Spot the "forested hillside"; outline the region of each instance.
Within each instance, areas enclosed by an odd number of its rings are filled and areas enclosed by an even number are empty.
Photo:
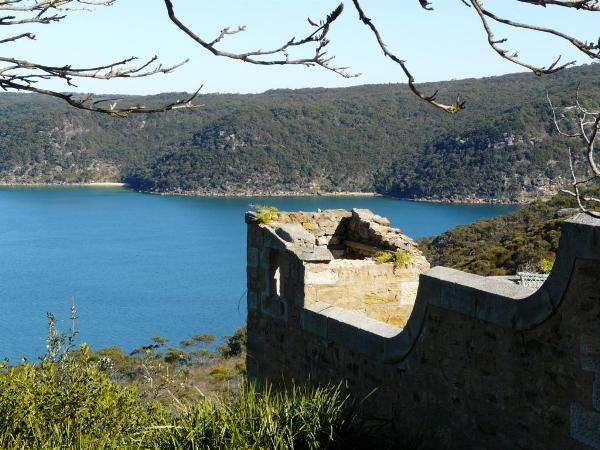
[[[501,275],[514,274],[518,271],[526,270],[544,272],[544,265],[551,264],[555,257],[559,242],[563,222],[578,212],[575,198],[562,192],[549,199],[536,201],[511,214],[456,227],[436,237],[424,238],[419,241],[420,247],[430,262],[432,266],[441,265],[483,275]],[[588,192],[596,197],[600,193],[600,186],[597,182]]]
[[[403,197],[454,200],[495,199],[508,202],[551,191],[567,169],[566,147],[554,131],[545,97],[548,90],[558,104],[570,102],[580,81],[583,94],[600,100],[600,65],[579,67],[541,78],[528,74],[435,83],[424,87],[428,90],[440,89],[440,97],[459,94],[467,101],[467,110],[451,117],[416,100],[405,85],[378,85],[339,89],[275,90],[256,95],[203,95],[198,98],[199,108],[121,119],[77,111],[54,99],[26,94],[0,93],[0,183],[54,183],[94,181],[125,181],[138,190],[163,192],[227,194],[250,193],[354,191],[376,191]],[[181,94],[163,94],[150,97],[129,97],[127,101],[158,105]]]

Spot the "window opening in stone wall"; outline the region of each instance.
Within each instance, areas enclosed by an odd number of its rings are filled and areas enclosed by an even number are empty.
[[[271,296],[281,297],[281,273],[278,252],[272,251],[270,255],[270,292]]]

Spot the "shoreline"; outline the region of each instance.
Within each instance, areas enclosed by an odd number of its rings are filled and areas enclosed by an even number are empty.
[[[330,192],[317,192],[279,191],[267,192],[263,191],[253,192],[244,191],[236,192],[163,192],[138,190],[122,182],[99,182],[77,183],[8,183],[0,182],[0,187],[14,188],[21,187],[54,187],[58,188],[81,187],[117,187],[126,188],[139,193],[163,196],[218,198],[230,198],[239,197],[243,198],[262,197],[385,197],[399,200],[423,203],[478,205],[526,205],[538,199],[548,198],[546,196],[512,201],[505,199],[490,199],[478,198],[456,199],[414,198],[402,197],[374,192],[346,191]]]
[[[221,197],[226,198],[240,197],[244,198],[259,197],[382,197],[406,201],[426,203],[449,204],[480,205],[527,205],[538,198],[534,198],[520,201],[511,201],[503,199],[490,199],[474,198],[461,200],[449,199],[416,198],[400,197],[389,194],[385,194],[373,192],[355,192],[351,191],[333,192],[285,192],[281,191],[271,192],[233,192],[229,193],[215,192],[164,192],[136,190],[131,188],[137,192],[146,194],[164,196],[196,197],[215,198]]]
[[[390,195],[388,197],[400,200],[410,201],[420,203],[446,204],[463,205],[526,205],[531,203],[537,199],[531,199],[519,201],[512,201],[501,199],[483,199],[479,198],[460,200],[449,199],[413,198],[403,198]]]
[[[127,187],[127,183],[117,182],[99,182],[77,183],[14,183],[10,183],[0,182],[0,187],[66,187],[64,188],[73,187]]]
[[[350,191],[334,192],[287,192],[283,191],[267,192],[233,192],[229,193],[215,192],[165,192],[147,191],[135,190],[137,192],[154,195],[167,196],[196,197],[201,197],[212,198],[221,197],[225,198],[232,197],[239,197],[246,198],[257,197],[386,197],[386,195],[373,192],[354,192]]]

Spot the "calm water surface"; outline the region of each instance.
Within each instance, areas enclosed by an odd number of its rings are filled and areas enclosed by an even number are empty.
[[[331,208],[368,208],[389,218],[393,224],[414,238],[440,233],[456,225],[513,211],[515,206],[429,204],[378,197],[194,198],[144,195],[120,188],[0,188],[0,358],[7,355],[14,363],[23,356],[34,358],[45,352],[46,312],[54,312],[60,319],[60,325],[66,329],[71,301],[75,300],[78,310],[79,340],[87,342],[95,349],[118,344],[128,350],[148,343],[151,335],[167,336],[173,344],[196,333],[230,334],[245,321],[245,227],[243,214],[251,203],[273,204],[282,210],[311,210]]]

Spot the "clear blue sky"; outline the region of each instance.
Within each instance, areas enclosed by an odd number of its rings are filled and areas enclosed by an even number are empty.
[[[34,25],[22,30],[36,33],[38,40],[3,45],[3,55],[29,59],[50,64],[96,65],[135,55],[143,59],[157,54],[166,66],[190,57],[191,61],[171,75],[157,75],[148,79],[80,82],[80,90],[85,92],[147,94],[171,91],[192,91],[203,84],[205,92],[259,92],[274,88],[327,87],[374,83],[406,82],[398,67],[384,58],[366,27],[359,23],[350,0],[346,0],[346,11],[332,29],[329,53],[335,54],[337,63],[362,73],[361,77],[349,81],[320,68],[290,67],[258,67],[213,56],[193,42],[169,21],[162,0],[118,0],[114,6],[73,14],[62,22],[51,25]],[[524,70],[499,58],[488,45],[478,16],[458,0],[431,0],[435,9],[432,13],[421,9],[417,0],[363,0],[363,7],[378,26],[390,48],[406,60],[418,82],[489,76]],[[225,26],[247,25],[247,32],[226,39],[220,48],[236,51],[262,49],[283,43],[292,36],[300,37],[311,30],[305,18],[321,19],[337,5],[337,1],[307,0],[296,2],[289,0],[235,0],[227,1],[173,0],[178,15],[188,26],[207,39],[212,38]],[[600,13],[588,13],[554,7],[541,8],[506,0],[487,0],[486,6],[500,14],[520,20],[558,27],[585,40],[597,40],[600,33]],[[516,32],[495,25],[496,37],[510,37],[507,48],[519,50],[520,56],[540,65],[548,65],[561,53],[564,60],[576,59],[581,63],[591,62],[558,39],[529,32]],[[49,82],[45,86],[60,90],[72,90],[57,82]],[[3,27],[3,32],[12,31],[17,27]],[[303,51],[310,55],[311,48]]]

